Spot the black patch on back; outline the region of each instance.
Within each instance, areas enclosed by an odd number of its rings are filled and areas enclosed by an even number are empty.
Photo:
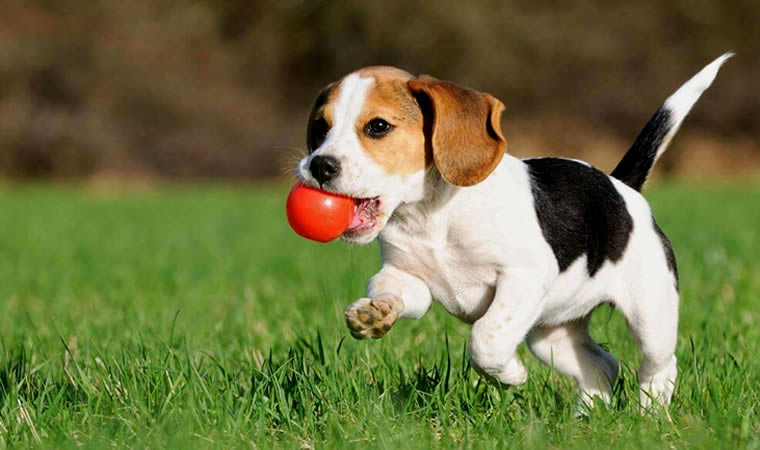
[[[675,280],[675,284],[676,290],[679,290],[679,281],[677,265],[673,249],[671,243],[667,237],[658,225],[654,217],[652,217],[653,225],[655,231],[659,237],[662,243],[668,267],[670,271],[674,276]]]
[[[654,114],[646,124],[630,148],[612,172],[611,175],[633,188],[640,191],[654,163],[658,148],[662,145],[665,137],[672,127],[671,120],[671,114],[669,110],[661,107]]]
[[[617,261],[621,258],[627,245],[633,226],[633,222],[623,199],[606,174],[596,169],[575,161],[556,158],[540,158],[524,160],[529,169],[536,212],[544,237],[553,250],[561,272],[565,270],[579,257],[586,254],[588,272],[592,277],[606,260]]]

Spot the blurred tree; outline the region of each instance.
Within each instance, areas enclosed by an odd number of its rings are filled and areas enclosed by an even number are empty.
[[[755,0],[716,2],[711,0],[641,1],[612,4],[598,0],[572,2],[508,0],[438,1],[411,0],[363,3],[320,0],[183,0],[114,2],[103,0],[4,0],[0,23],[0,171],[11,176],[77,176],[102,173],[142,174],[176,178],[222,177],[247,178],[277,174],[284,156],[303,148],[303,122],[318,88],[363,65],[377,64],[397,65],[413,73],[426,73],[493,93],[507,104],[508,138],[532,153],[576,154],[583,146],[598,147],[616,157],[662,100],[701,66],[728,49],[738,54],[722,74],[714,96],[709,91],[689,122],[689,131],[711,136],[760,160],[758,145],[746,143],[760,132],[760,94],[753,84],[760,78],[760,40],[752,38],[760,21],[760,3]],[[668,164],[676,172],[680,164],[676,154]]]

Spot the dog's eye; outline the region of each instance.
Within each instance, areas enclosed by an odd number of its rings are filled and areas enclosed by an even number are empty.
[[[310,124],[308,134],[307,145],[310,152],[312,152],[322,145],[329,131],[329,126],[324,118],[320,118],[315,120]]]
[[[382,138],[392,130],[393,126],[384,120],[379,118],[376,118],[369,121],[366,125],[364,130],[366,135],[372,138]]]

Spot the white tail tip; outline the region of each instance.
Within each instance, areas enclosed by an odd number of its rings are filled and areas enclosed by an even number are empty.
[[[681,119],[687,115],[694,103],[698,100],[701,95],[713,82],[720,68],[726,60],[734,56],[734,52],[727,52],[716,59],[705,67],[684,84],[673,94],[667,99],[664,106],[672,112],[676,117]]]

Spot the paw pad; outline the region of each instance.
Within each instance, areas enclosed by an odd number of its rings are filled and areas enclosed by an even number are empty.
[[[393,324],[398,317],[398,308],[393,307],[397,304],[391,299],[374,299],[364,298],[357,301],[346,309],[345,316],[347,325],[353,337],[360,339],[371,338],[376,339],[384,336],[391,328]]]

